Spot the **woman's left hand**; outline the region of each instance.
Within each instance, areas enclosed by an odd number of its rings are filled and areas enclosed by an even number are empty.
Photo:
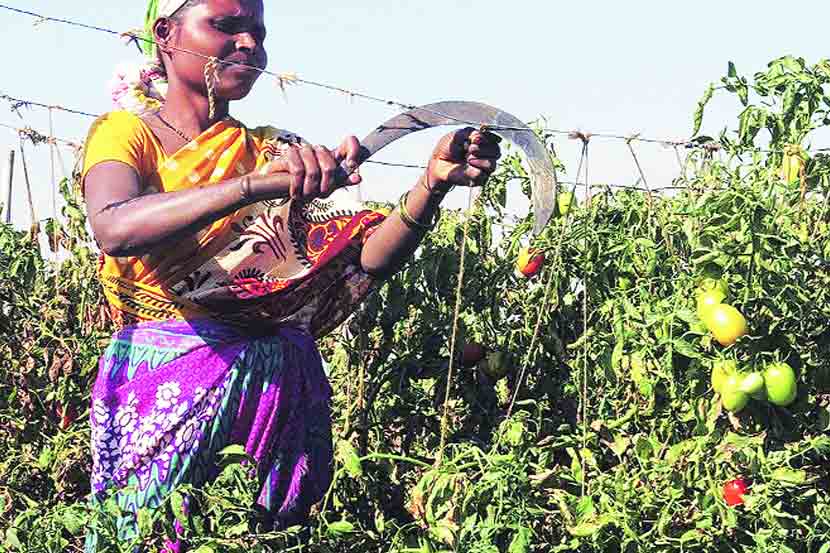
[[[444,192],[453,186],[483,186],[497,167],[497,161],[501,155],[499,144],[502,140],[499,136],[487,131],[482,132],[468,127],[446,135],[439,142],[430,158],[426,174],[427,186],[431,191]]]

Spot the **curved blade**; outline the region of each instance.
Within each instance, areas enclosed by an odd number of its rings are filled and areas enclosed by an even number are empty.
[[[542,231],[553,213],[556,182],[555,170],[544,145],[530,128],[516,117],[497,108],[482,103],[463,101],[445,101],[427,105],[399,114],[380,125],[362,141],[361,163],[392,142],[409,134],[438,126],[449,125],[479,126],[491,127],[491,131],[519,147],[526,156],[531,182],[532,202],[535,220],[533,233],[537,234]],[[510,127],[505,129],[499,127]]]

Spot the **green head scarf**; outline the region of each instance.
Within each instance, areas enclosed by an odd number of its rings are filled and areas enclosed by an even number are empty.
[[[157,54],[157,48],[154,40],[153,31],[153,27],[155,23],[159,18],[168,17],[172,15],[188,2],[188,0],[149,0],[145,18],[144,38],[148,40],[142,41],[142,50],[149,58],[155,58]]]

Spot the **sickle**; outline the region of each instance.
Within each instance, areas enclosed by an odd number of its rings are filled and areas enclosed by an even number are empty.
[[[530,128],[516,117],[499,109],[482,103],[463,101],[445,101],[427,105],[399,114],[380,125],[362,141],[359,162],[363,163],[382,148],[400,138],[412,133],[444,125],[461,125],[477,127],[485,127],[519,147],[525,154],[529,168],[531,184],[531,198],[534,214],[534,234],[540,234],[553,213],[556,182],[555,170],[544,145]],[[339,180],[345,178],[346,169],[342,166]]]

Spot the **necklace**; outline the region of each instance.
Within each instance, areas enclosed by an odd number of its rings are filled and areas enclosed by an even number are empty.
[[[193,139],[178,129],[167,121],[161,116],[160,112],[156,112],[155,115],[164,125],[174,132],[188,143],[193,141]]]

